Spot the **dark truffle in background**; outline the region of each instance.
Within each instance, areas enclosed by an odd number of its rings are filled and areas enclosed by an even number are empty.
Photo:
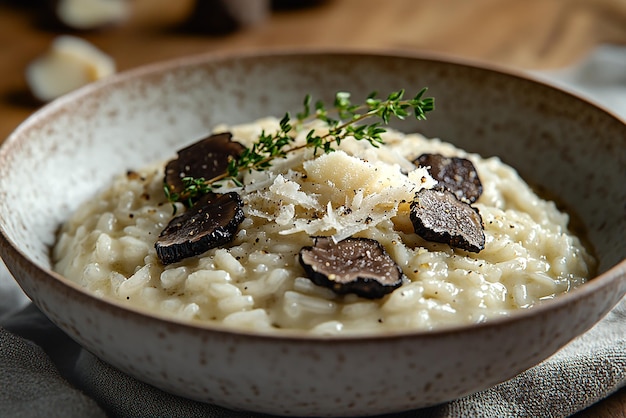
[[[185,22],[180,26],[180,30],[186,32],[200,34],[223,35],[231,33],[244,27],[260,24],[266,20],[271,10],[271,4],[270,0],[196,0],[192,10]]]

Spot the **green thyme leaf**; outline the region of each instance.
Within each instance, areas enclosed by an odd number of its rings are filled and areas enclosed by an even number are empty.
[[[418,120],[426,120],[426,114],[434,110],[434,98],[424,96],[428,88],[423,88],[411,99],[404,99],[405,90],[392,91],[384,100],[379,98],[376,92],[369,93],[362,105],[356,105],[351,102],[351,95],[347,92],[336,92],[333,107],[330,111],[322,101],[318,101],[313,105],[314,111],[311,110],[312,96],[307,94],[303,101],[303,110],[297,113],[294,122],[287,112],[279,123],[279,130],[274,133],[262,132],[255,143],[249,148],[244,149],[240,156],[230,160],[224,173],[211,179],[185,177],[183,181],[185,188],[182,193],[172,193],[168,187],[164,187],[165,195],[169,201],[188,201],[221,186],[221,181],[231,181],[238,187],[244,186],[238,176],[245,171],[262,171],[268,169],[274,159],[286,157],[290,153],[306,148],[313,148],[313,154],[333,152],[347,136],[360,141],[365,141],[377,148],[384,143],[382,135],[386,130],[382,126],[390,123],[391,118],[404,119],[412,114]],[[303,126],[310,118],[324,122],[328,125],[328,133],[319,135],[314,129],[307,132],[305,143],[301,145],[294,145],[295,137],[293,133]],[[370,124],[361,123],[370,118],[380,119]]]

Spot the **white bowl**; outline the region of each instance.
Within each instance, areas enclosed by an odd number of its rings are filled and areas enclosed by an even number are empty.
[[[611,114],[585,101],[525,77],[497,70],[434,58],[345,52],[276,53],[227,56],[204,55],[150,66],[116,76],[80,90],[47,105],[22,124],[0,147],[0,255],[25,292],[50,319],[91,352],[124,372],[171,393],[232,408],[284,415],[368,415],[407,410],[441,403],[497,384],[540,362],[600,320],[626,293],[625,229],[626,125]],[[426,86],[437,100],[437,109],[426,122],[406,122],[400,129],[421,131],[427,136],[444,138],[463,148],[486,156],[497,155],[514,167],[530,182],[553,194],[580,217],[599,260],[599,275],[570,293],[538,306],[485,324],[431,332],[407,332],[381,336],[336,338],[296,335],[273,336],[229,330],[219,326],[182,323],[95,297],[50,269],[49,252],[58,227],[78,205],[122,171],[170,156],[180,145],[207,132],[218,123],[238,123],[299,109],[305,92],[329,100],[337,90],[346,90],[358,95]]]

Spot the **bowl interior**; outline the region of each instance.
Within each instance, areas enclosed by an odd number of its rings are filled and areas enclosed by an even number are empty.
[[[426,122],[406,121],[396,127],[404,131],[419,131],[430,137],[439,137],[469,151],[500,158],[517,169],[525,179],[554,195],[582,220],[589,240],[600,261],[599,272],[606,271],[626,257],[624,203],[626,196],[623,180],[626,176],[626,125],[606,112],[566,93],[521,77],[463,64],[424,58],[338,53],[306,53],[227,57],[202,56],[156,65],[119,75],[66,96],[43,108],[16,130],[0,149],[0,230],[8,242],[43,269],[50,268],[49,247],[54,241],[56,229],[80,203],[89,198],[116,174],[174,154],[175,150],[207,133],[216,124],[245,122],[269,115],[280,117],[287,111],[298,112],[305,94],[309,93],[316,99],[332,100],[336,91],[351,91],[356,102],[372,91],[388,92],[405,88],[410,96],[426,85],[429,95],[436,97],[436,109]]]

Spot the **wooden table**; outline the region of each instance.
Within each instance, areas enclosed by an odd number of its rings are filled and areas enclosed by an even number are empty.
[[[114,58],[119,71],[156,61],[202,52],[252,50],[270,47],[311,47],[338,46],[368,48],[391,48],[410,51],[433,51],[525,69],[545,69],[566,66],[582,58],[595,46],[601,43],[626,43],[626,0],[328,0],[311,7],[274,10],[259,24],[221,35],[189,33],[179,30],[180,25],[188,16],[193,4],[193,0],[132,0],[133,15],[124,24],[105,30],[73,33],[91,42]],[[43,52],[57,35],[71,32],[53,27],[39,0],[0,0],[0,142],[39,106],[30,96],[24,78],[24,69],[28,63]],[[580,414],[576,417],[626,417],[626,389],[621,391]]]

